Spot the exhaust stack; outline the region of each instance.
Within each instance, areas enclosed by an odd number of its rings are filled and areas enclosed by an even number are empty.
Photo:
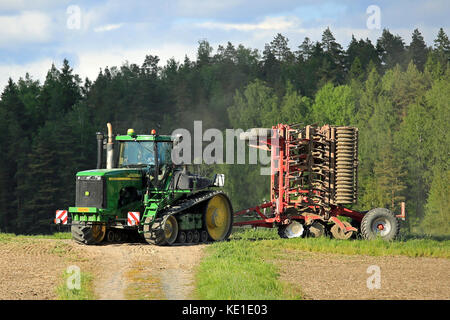
[[[103,161],[103,145],[104,135],[102,132],[98,132],[96,133],[97,141],[97,164],[96,168],[99,169],[101,169]]]
[[[107,123],[108,133],[108,139],[106,147],[107,152],[106,159],[106,167],[107,169],[111,169],[113,168],[114,150],[113,135],[112,131],[112,127],[111,123]]]

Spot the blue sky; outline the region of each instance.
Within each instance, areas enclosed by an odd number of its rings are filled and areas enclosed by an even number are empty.
[[[104,0],[93,1],[79,0],[0,0],[0,88],[5,85],[9,76],[16,80],[28,71],[34,79],[43,80],[52,63],[60,66],[63,59],[67,58],[75,71],[83,78],[95,79],[100,69],[109,66],[120,65],[126,61],[141,64],[146,54],[159,55],[162,64],[172,56],[181,62],[186,54],[194,60],[199,39],[207,39],[215,49],[220,44],[225,45],[229,40],[235,45],[242,44],[247,47],[261,49],[279,32],[289,38],[289,46],[295,51],[306,36],[314,40],[320,40],[323,30],[329,26],[338,41],[346,48],[353,34],[358,38],[370,38],[374,44],[384,28],[388,28],[392,33],[401,35],[408,45],[415,27],[421,31],[428,45],[432,45],[439,28],[443,27],[449,35],[450,4],[448,0],[421,1],[417,0],[402,0],[392,1],[308,0],[246,1],[238,0],[218,1],[208,0],[140,1],[130,0],[126,1]],[[366,12],[370,5],[379,6],[381,28],[367,28],[367,21],[373,12]]]

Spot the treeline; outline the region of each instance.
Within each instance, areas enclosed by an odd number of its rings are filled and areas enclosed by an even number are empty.
[[[444,30],[440,29],[432,46],[428,47],[419,31],[414,29],[411,43],[407,46],[401,37],[385,30],[374,45],[370,40],[352,38],[346,50],[337,42],[328,27],[323,33],[321,41],[313,42],[307,38],[292,51],[287,37],[279,34],[261,51],[229,43],[214,50],[207,41],[200,41],[195,62],[186,56],[183,63],[170,59],[160,68],[158,56],[147,55],[142,65],[127,63],[119,67],[108,67],[100,71],[96,79],[82,81],[65,60],[61,69],[52,66],[42,84],[26,75],[17,82],[10,80],[0,96],[0,129],[3,136],[0,142],[0,232],[39,233],[48,232],[55,209],[73,205],[75,196],[75,172],[95,167],[96,148],[95,131],[105,131],[106,122],[112,122],[115,132],[124,133],[128,127],[142,134],[154,128],[161,133],[170,133],[177,128],[192,128],[194,120],[203,120],[203,129],[269,127],[279,122],[288,123],[354,125],[360,127],[359,156],[359,210],[381,206],[397,210],[400,202],[405,200],[408,216],[406,226],[411,232],[442,234],[450,233],[449,191],[450,173],[449,164],[450,140],[447,128],[450,121],[449,93],[450,89],[450,42]],[[262,176],[257,165],[213,165],[200,168],[209,173],[219,170],[226,173],[226,184],[235,210],[258,204],[269,197],[268,176]]]

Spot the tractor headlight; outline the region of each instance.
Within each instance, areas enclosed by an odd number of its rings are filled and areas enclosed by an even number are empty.
[[[78,180],[89,181],[99,181],[103,178],[100,176],[78,176],[77,178]]]

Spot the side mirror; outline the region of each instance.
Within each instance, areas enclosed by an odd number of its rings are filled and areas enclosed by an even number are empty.
[[[223,174],[215,174],[214,179],[213,186],[220,187],[224,187],[225,179],[225,175]]]

